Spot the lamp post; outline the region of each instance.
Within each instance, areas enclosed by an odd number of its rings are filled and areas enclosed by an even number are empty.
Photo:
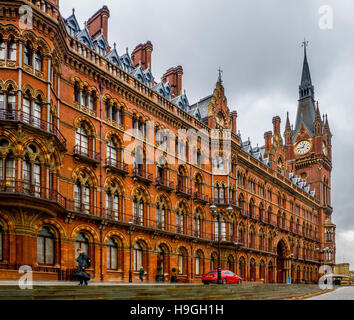
[[[132,221],[129,221],[129,283],[132,283],[132,272],[131,261],[132,245],[131,237],[132,229]]]

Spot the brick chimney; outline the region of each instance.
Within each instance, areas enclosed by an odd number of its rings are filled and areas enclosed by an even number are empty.
[[[280,135],[280,128],[281,118],[279,116],[275,116],[273,119],[273,131],[274,135]]]
[[[237,134],[237,113],[238,112],[234,111],[230,113],[231,121],[231,129],[233,133]]]
[[[153,49],[153,44],[149,41],[148,41],[144,44],[140,44],[136,47],[132,53],[131,57],[133,66],[134,68],[138,66],[139,64],[140,63],[143,70],[145,70],[149,68],[149,66],[151,71],[151,57]]]
[[[178,96],[181,94],[182,90],[182,80],[183,70],[182,66],[177,66],[176,68],[172,68],[168,69],[166,73],[162,76],[162,81],[165,82],[169,82],[171,86],[173,94],[173,96]]]
[[[110,12],[107,6],[103,6],[100,10],[95,13],[87,22],[87,28],[91,37],[95,38],[101,34],[102,32],[107,42],[108,40],[108,20],[110,16]]]
[[[268,152],[271,150],[272,142],[272,131],[269,131],[264,133],[265,145],[265,151]]]

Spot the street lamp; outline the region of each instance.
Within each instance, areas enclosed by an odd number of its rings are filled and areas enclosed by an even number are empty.
[[[130,253],[129,258],[130,256],[129,263],[129,283],[132,283],[132,272],[131,261],[132,245],[131,237],[132,229],[132,221],[129,221],[129,239],[130,249],[129,247]]]
[[[221,227],[221,222],[220,220],[222,216],[222,213],[220,212],[216,212],[217,208],[214,203],[210,205],[210,210],[213,217],[217,218],[218,226],[218,259],[217,278],[217,282],[218,284],[222,284],[221,277],[221,249],[220,245],[221,241],[221,231],[220,233]]]

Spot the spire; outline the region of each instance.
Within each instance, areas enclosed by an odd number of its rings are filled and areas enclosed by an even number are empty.
[[[219,71],[218,82],[218,83],[222,84],[222,74],[223,72],[219,66],[218,73]]]
[[[286,125],[285,131],[291,131],[291,129],[289,117],[289,112],[287,112],[287,116]]]
[[[322,124],[322,121],[321,116],[318,104],[318,100],[316,103],[315,118],[315,122],[319,122],[319,123],[321,122]]]
[[[294,140],[302,124],[303,124],[310,134],[314,136],[315,132],[314,128],[315,116],[316,108],[314,98],[314,87],[312,84],[310,72],[308,63],[307,58],[307,51],[308,41],[305,39],[302,44],[304,51],[304,59],[302,73],[301,83],[299,87],[299,100],[296,119],[294,132],[293,136],[293,140]]]
[[[304,47],[304,59],[302,72],[301,83],[299,87],[299,99],[301,99],[306,97],[310,97],[314,98],[314,87],[312,84],[311,76],[308,62],[307,57],[307,53],[306,49],[308,45],[308,40],[307,42],[305,38],[302,44],[303,49]]]
[[[287,117],[285,129],[284,133],[285,139],[285,141],[286,145],[290,145],[291,143],[292,133],[292,129],[290,123],[289,116],[289,112],[287,112]]]

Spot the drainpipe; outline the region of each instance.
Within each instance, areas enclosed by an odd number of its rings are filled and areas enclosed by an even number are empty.
[[[102,83],[102,81],[101,80],[99,84],[100,96],[99,102],[100,106],[100,203],[100,215],[102,218],[102,210],[103,202],[102,204],[103,194],[103,162],[102,164],[103,158],[103,125],[102,116],[103,118],[102,111],[102,99],[104,87]],[[103,269],[102,265],[103,263],[103,257],[102,248],[103,244],[102,233],[102,229],[101,227],[100,234],[100,280],[103,281]]]

